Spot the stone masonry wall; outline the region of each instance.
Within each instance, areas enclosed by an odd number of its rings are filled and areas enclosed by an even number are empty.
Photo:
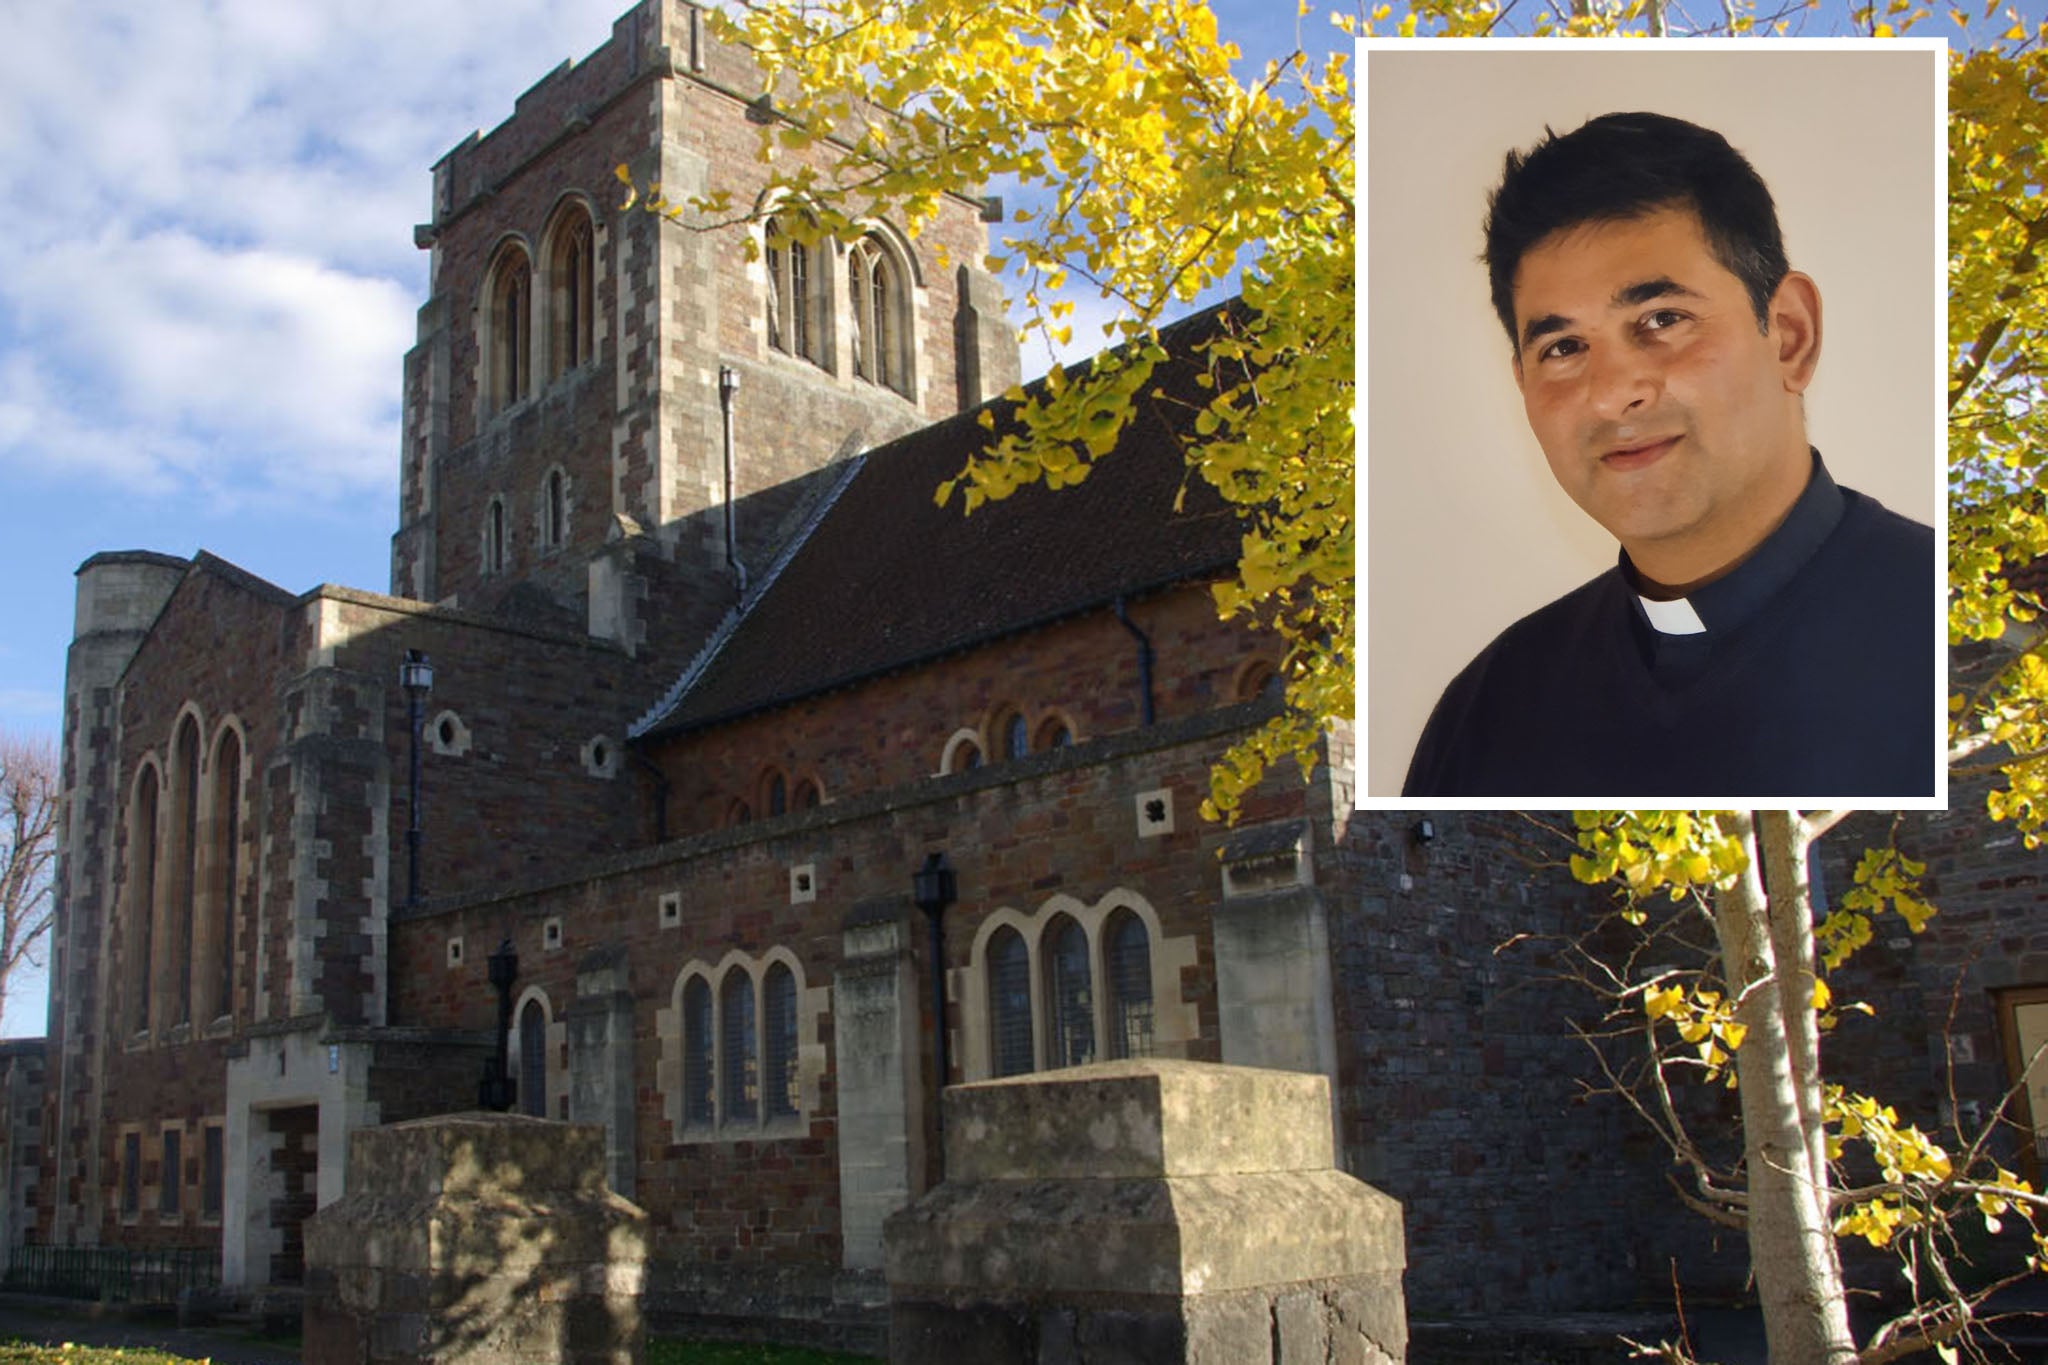
[[[1662,1155],[1614,1101],[1583,1101],[1578,1079],[1596,1074],[1584,1044],[1569,1034],[1572,1020],[1589,1023],[1590,996],[1558,981],[1557,935],[1593,923],[1593,893],[1517,859],[1513,814],[1431,812],[1435,841],[1420,846],[1409,830],[1422,811],[1346,816],[1329,918],[1340,1054],[1343,1166],[1403,1203],[1410,1249],[1409,1302],[1418,1319],[1455,1311],[1512,1312],[1573,1309],[1628,1301],[1667,1269],[1643,1239],[1642,1209],[1672,1203],[1661,1182]]]
[[[945,849],[959,873],[959,902],[946,917],[955,1076],[967,1072],[959,990],[978,926],[1004,909],[1029,914],[1061,895],[1087,907],[1121,887],[1155,912],[1160,938],[1193,940],[1187,966],[1154,983],[1157,1008],[1193,1016],[1189,1039],[1163,1052],[1214,1061],[1219,1052],[1207,929],[1219,882],[1214,852],[1224,835],[1191,817],[1215,755],[1252,713],[1240,709],[1115,736],[1017,762],[840,799],[820,809],[699,835],[617,859],[611,871],[428,909],[399,921],[401,1009],[409,1019],[445,1027],[488,1027],[492,1006],[481,959],[506,935],[521,955],[521,989],[539,986],[560,1018],[584,954],[601,945],[621,962],[633,1000],[638,1172],[635,1199],[650,1211],[659,1286],[686,1271],[703,1313],[706,1294],[758,1295],[764,1283],[821,1296],[841,1261],[833,1017],[828,993],[841,951],[840,925],[851,906],[907,897],[909,876],[928,850]],[[758,962],[779,949],[799,972],[804,1001],[800,1047],[815,1054],[800,1122],[699,1132],[676,1127],[679,1052],[678,983],[686,967]],[[1163,787],[1186,815],[1172,834],[1146,836],[1137,829],[1134,794]],[[916,979],[929,983],[928,944],[916,935]],[[813,872],[809,899],[793,894],[793,868]],[[930,1082],[928,1030],[913,1066]],[[1275,796],[1252,814],[1269,818],[1286,800]],[[449,941],[463,941],[461,965],[450,966]],[[668,928],[661,912],[668,896],[680,907]]]
[[[907,432],[960,406],[953,352],[958,299],[955,272],[937,268],[938,254],[976,262],[987,244],[976,204],[949,198],[919,240],[911,287],[917,396],[910,399],[853,377],[846,324],[821,364],[775,353],[766,345],[764,264],[747,260],[746,228],[715,228],[695,215],[673,225],[638,210],[622,211],[614,167],[628,164],[639,183],[660,179],[670,200],[723,188],[743,207],[760,196],[759,123],[749,113],[760,80],[741,57],[712,43],[698,11],[680,0],[646,0],[616,23],[612,39],[580,62],[564,64],[524,94],[505,124],[452,150],[436,168],[433,222],[421,231],[432,246],[434,302],[422,313],[421,342],[408,363],[405,522],[394,551],[394,586],[476,606],[497,606],[514,584],[532,581],[557,603],[580,612],[586,590],[581,567],[616,533],[617,517],[662,534],[695,576],[695,594],[715,591],[725,574],[723,517],[694,515],[723,505],[724,483],[718,367],[731,363],[743,371],[735,434],[738,498],[775,488],[833,458]],[[559,377],[537,368],[529,399],[495,410],[487,399],[478,314],[491,264],[508,241],[523,243],[538,268],[542,235],[558,205],[573,194],[591,210],[596,230],[596,353]],[[568,543],[549,549],[539,544],[539,500],[549,469],[568,474]],[[507,505],[507,566],[488,576],[480,560],[487,506],[496,497]],[[815,286],[844,295],[843,256],[825,245]],[[830,151],[806,154],[822,167]]]

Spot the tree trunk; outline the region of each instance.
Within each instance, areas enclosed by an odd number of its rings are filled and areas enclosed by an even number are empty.
[[[1732,889],[1715,898],[1715,924],[1729,988],[1739,1002],[1738,1019],[1748,1030],[1736,1057],[1743,1122],[1748,1191],[1748,1239],[1772,1365],[1853,1365],[1857,1352],[1847,1322],[1846,1303],[1827,1202],[1824,1150],[1814,1146],[1801,1091],[1811,1089],[1812,1125],[1818,1125],[1818,1092],[1809,1043],[1804,1085],[1794,1053],[1811,1025],[1810,923],[1805,971],[1794,956],[1781,983],[1771,904],[1760,875],[1758,830],[1752,816],[1738,815],[1730,822],[1751,855],[1748,869]],[[1764,818],[1765,858],[1775,865],[1791,859],[1797,828],[1782,816]],[[1781,918],[1807,912],[1803,900],[1788,883]],[[1804,981],[1804,1005],[1787,1008]]]

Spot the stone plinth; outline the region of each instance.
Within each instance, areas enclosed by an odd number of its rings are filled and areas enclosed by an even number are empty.
[[[473,1112],[360,1130],[350,1136],[346,1195],[306,1221],[305,1365],[378,1365],[399,1361],[455,1365],[639,1365],[644,1355],[639,1306],[647,1248],[646,1214],[606,1188],[606,1138],[602,1127]]]
[[[1334,1168],[1327,1080],[1317,1075],[1154,1059],[1104,1064],[949,1089],[944,1096],[946,1182],[888,1220],[885,1233],[892,1365],[934,1365],[972,1359],[979,1365],[1324,1365],[1386,1365],[1405,1356],[1406,1328],[1400,1281],[1405,1262],[1399,1204]]]

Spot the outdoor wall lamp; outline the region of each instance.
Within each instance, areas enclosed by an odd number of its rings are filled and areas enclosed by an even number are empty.
[[[1436,839],[1436,830],[1433,820],[1428,817],[1422,817],[1415,822],[1410,831],[1413,842],[1419,847],[1426,847]]]

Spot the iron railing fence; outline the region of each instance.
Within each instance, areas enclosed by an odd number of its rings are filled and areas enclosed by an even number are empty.
[[[113,1302],[174,1304],[189,1289],[218,1287],[220,1280],[220,1253],[215,1249],[46,1246],[18,1246],[10,1249],[8,1267],[0,1285],[9,1291]]]

